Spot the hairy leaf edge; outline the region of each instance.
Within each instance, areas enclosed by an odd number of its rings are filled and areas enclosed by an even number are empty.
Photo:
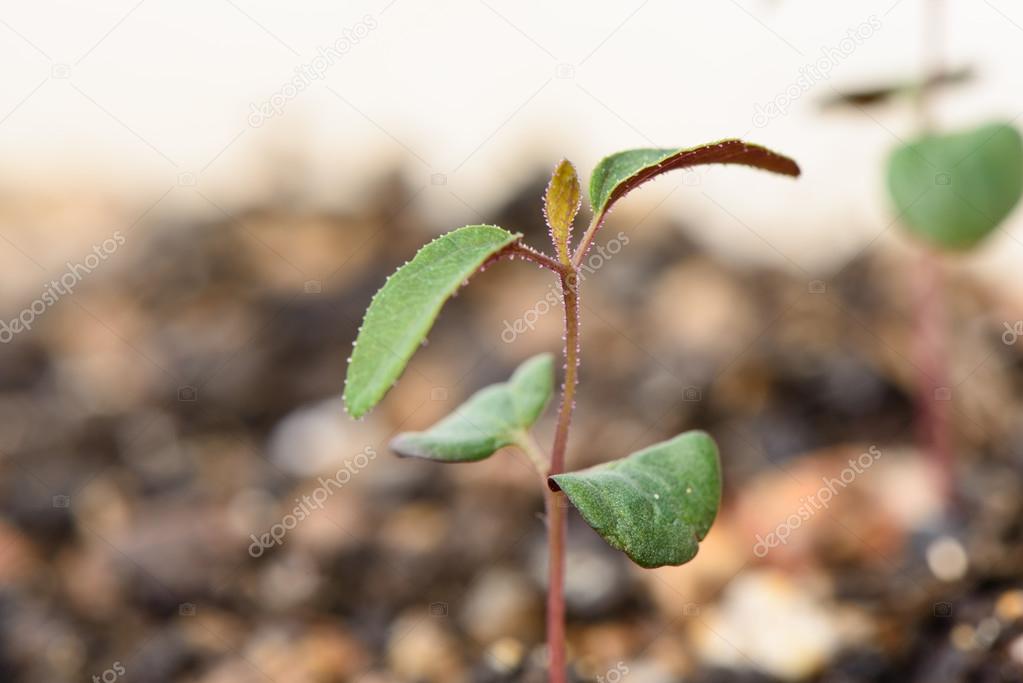
[[[345,409],[353,418],[361,418],[369,412],[378,404],[391,388],[390,384],[361,401],[349,396],[349,386],[347,379],[342,396]],[[488,224],[464,226],[440,235],[436,239],[420,248],[415,255],[418,256],[422,250],[434,242],[456,231],[474,227],[494,228],[507,233],[508,237],[502,245],[479,260],[468,277],[470,278],[480,272],[480,268],[502,250],[513,244],[522,242],[523,233],[510,233],[499,226]],[[432,328],[443,307],[452,296],[464,284],[458,281],[454,286],[448,289],[430,314],[423,335],[424,339]],[[418,347],[413,347],[408,353],[401,357],[396,381],[403,373]],[[386,281],[373,296],[363,316],[363,321],[387,285]],[[396,273],[412,263],[413,259],[394,272]],[[347,366],[350,371],[351,360]],[[352,403],[357,405],[353,410]]]

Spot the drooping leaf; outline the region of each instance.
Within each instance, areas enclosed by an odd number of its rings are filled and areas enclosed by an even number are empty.
[[[966,249],[972,247],[997,227],[1014,208],[1023,192],[1023,141],[1015,128],[1005,123],[993,123],[968,131],[942,135],[927,135],[897,149],[890,158],[888,168],[888,189],[904,225],[913,233],[940,247],[951,249]]]
[[[349,363],[345,383],[344,400],[348,413],[359,418],[375,406],[400,375],[413,353],[425,338],[444,303],[486,260],[521,237],[495,226],[475,225],[461,228],[441,236],[422,248],[413,259],[395,272],[373,298],[360,329]]]
[[[566,265],[570,262],[568,243],[571,235],[572,225],[581,204],[581,191],[578,176],[572,164],[566,160],[562,160],[555,169],[546,190],[544,208],[553,243],[559,260]]]
[[[695,556],[717,513],[721,492],[721,474],[717,448],[710,436],[701,431],[690,431],[623,458],[575,472],[559,474],[548,478],[552,488],[563,491],[588,523],[612,546],[626,553],[634,562],[644,567],[685,564]]]
[[[637,149],[620,152],[607,157],[598,163],[591,177],[589,192],[591,205],[595,215],[604,215],[618,199],[645,182],[663,173],[676,169],[707,164],[739,164],[796,177],[801,173],[798,165],[791,159],[761,146],[733,139],[686,149]]]
[[[520,365],[507,382],[495,384],[478,391],[452,413],[424,432],[404,432],[391,441],[391,448],[400,455],[420,457],[446,462],[464,462],[480,460],[488,457],[501,448],[519,442],[545,408],[553,393],[554,377],[553,355],[545,353],[533,357]]]

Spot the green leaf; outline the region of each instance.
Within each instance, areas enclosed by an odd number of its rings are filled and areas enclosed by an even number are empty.
[[[972,247],[997,227],[1013,209],[1023,192],[1023,141],[1015,128],[1005,123],[995,123],[964,132],[942,135],[927,135],[897,149],[890,158],[888,168],[888,189],[904,225],[914,234],[937,246],[950,249],[966,249]]]
[[[690,431],[621,459],[575,472],[554,475],[549,478],[551,488],[565,493],[589,524],[612,546],[623,551],[636,563],[646,568],[684,564],[695,556],[717,513],[721,492],[721,474],[717,448],[710,436],[701,431]]]
[[[343,401],[352,417],[360,417],[374,407],[398,378],[417,348],[425,338],[444,303],[480,266],[506,246],[521,238],[521,234],[512,234],[496,226],[476,225],[461,228],[441,236],[422,248],[413,259],[395,272],[373,298],[360,329],[348,367]]]
[[[680,168],[716,163],[745,165],[796,177],[801,173],[798,165],[791,159],[760,146],[735,139],[730,139],[688,149],[637,149],[620,152],[604,158],[593,171],[590,184],[590,202],[595,215],[603,216],[618,199],[645,182],[663,173]]]
[[[581,192],[579,180],[574,167],[566,160],[562,160],[555,169],[546,190],[544,208],[553,243],[558,257],[562,264],[568,265],[570,261],[568,243],[571,235],[572,225],[581,205]]]
[[[554,377],[553,355],[545,353],[533,357],[520,365],[508,382],[491,385],[477,392],[451,414],[426,431],[401,433],[391,443],[391,448],[400,455],[426,458],[446,462],[464,462],[480,460],[488,457],[502,447],[522,442],[525,434],[546,407],[553,393]]]

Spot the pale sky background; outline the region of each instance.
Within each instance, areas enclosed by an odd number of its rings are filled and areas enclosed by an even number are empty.
[[[298,182],[312,199],[344,205],[355,200],[386,164],[402,164],[411,186],[426,187],[416,200],[421,210],[456,225],[480,222],[507,188],[565,156],[585,175],[604,153],[637,146],[685,146],[738,135],[796,157],[805,171],[799,182],[741,169],[709,169],[688,184],[676,173],[629,200],[678,214],[701,226],[701,238],[733,258],[748,258],[826,274],[883,232],[891,221],[881,175],[888,149],[913,133],[913,118],[907,102],[861,112],[819,112],[818,101],[843,88],[912,77],[920,70],[921,0],[844,2],[820,0],[666,0],[542,3],[487,0],[393,1],[146,0],[18,3],[0,2],[0,58],[4,65],[0,104],[0,193],[20,201],[69,193],[124,201],[140,212],[162,197],[156,211],[188,206],[203,210],[195,189],[229,207],[261,194],[282,158],[305,160]],[[938,119],[948,128],[1023,115],[1023,4],[1015,0],[948,0],[947,62],[977,69],[974,83],[947,91],[937,101]],[[364,36],[307,89],[288,101],[282,112],[256,128],[249,124],[253,104],[267,101],[324,47],[357,28]],[[754,126],[754,106],[772,101],[799,81],[801,71],[863,24],[876,27],[820,81],[799,96],[785,114]],[[968,264],[1013,286],[1023,283],[1023,211],[1015,212],[1006,232],[995,237]],[[49,234],[57,227],[13,226],[17,244],[19,228]],[[74,218],[63,217],[59,231],[76,232]]]

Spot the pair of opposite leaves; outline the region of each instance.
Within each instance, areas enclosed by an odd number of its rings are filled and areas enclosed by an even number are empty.
[[[722,490],[717,446],[707,434],[694,430],[617,460],[583,470],[549,477],[549,486],[563,491],[590,525],[611,545],[621,550],[641,566],[679,565],[692,559],[716,516]],[[389,277],[369,306],[352,353],[345,382],[344,401],[349,414],[359,418],[370,410],[396,381],[414,352],[425,338],[446,300],[485,264],[508,253],[523,237],[495,226],[475,225],[449,232],[422,248],[414,258]],[[399,435],[390,446],[401,455],[422,457],[442,462],[464,462],[485,459],[502,447],[516,445],[527,449],[527,433],[552,398],[554,382],[553,356],[544,353],[523,363],[509,381],[485,388],[427,431]],[[741,164],[796,177],[800,172],[795,162],[762,147],[733,139],[689,149],[637,149],[611,155],[597,164],[588,191],[597,227],[617,200],[646,181],[670,170],[709,163]],[[578,180],[571,165],[563,161],[555,170],[544,207],[559,262],[568,267],[570,230],[580,204]]]

